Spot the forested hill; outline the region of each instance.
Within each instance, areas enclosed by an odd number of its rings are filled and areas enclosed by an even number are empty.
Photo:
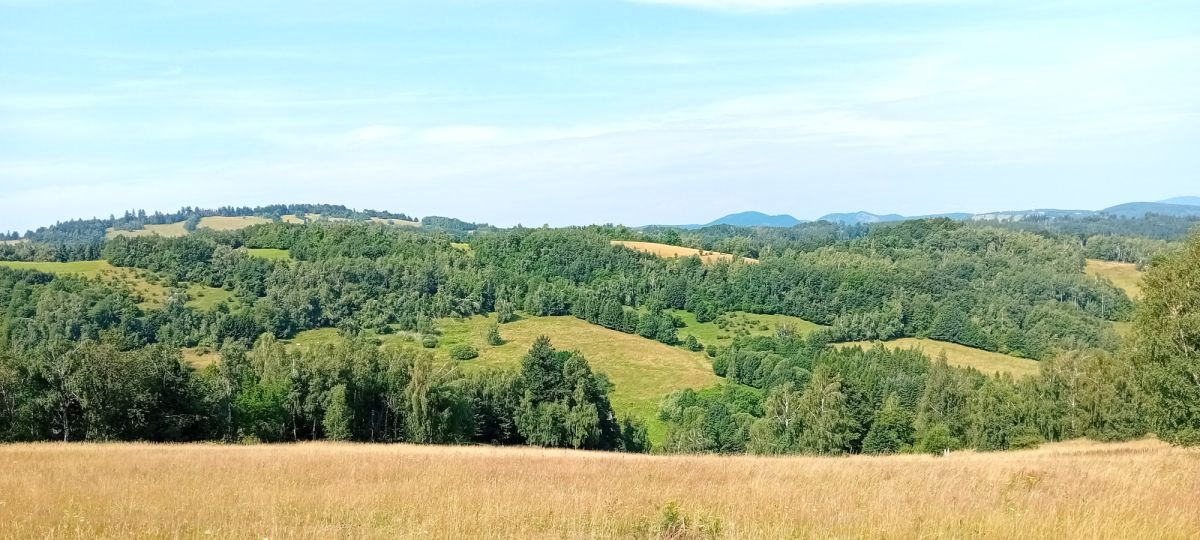
[[[372,210],[354,210],[341,205],[318,204],[280,204],[257,207],[223,207],[212,209],[185,207],[173,213],[156,212],[148,213],[144,210],[130,210],[121,215],[104,218],[78,219],[47,226],[22,234],[15,232],[4,234],[2,239],[9,241],[23,240],[55,246],[61,253],[60,260],[76,260],[85,259],[95,255],[105,238],[113,231],[138,231],[150,225],[184,224],[186,230],[195,230],[200,219],[215,217],[259,217],[274,221],[279,221],[289,216],[319,216],[326,219],[340,219],[358,221],[377,219],[417,221],[404,214]]]
[[[812,224],[768,231],[725,226],[692,231],[601,226],[499,230],[440,217],[443,227],[403,227],[356,221],[269,222],[226,232],[202,227],[178,237],[120,235],[99,239],[105,264],[130,272],[115,280],[32,270],[0,269],[0,438],[293,440],[311,438],[431,442],[479,442],[635,450],[646,449],[645,421],[662,422],[668,430],[660,448],[684,451],[834,453],[966,446],[1001,449],[1082,434],[1129,437],[1156,427],[1096,402],[1089,411],[1063,411],[1061,379],[1017,380],[947,367],[912,351],[834,349],[828,343],[911,337],[930,338],[1047,362],[1056,369],[1096,370],[1089,391],[1127,397],[1142,391],[1120,374],[1127,358],[1115,323],[1131,322],[1138,307],[1120,288],[1084,273],[1086,258],[1135,259],[1151,270],[1181,267],[1183,243],[1052,224],[1034,231],[933,219],[877,226]],[[740,385],[666,395],[658,415],[612,408],[610,379],[592,371],[587,359],[539,341],[515,370],[469,375],[427,354],[449,321],[488,315],[496,324],[486,342],[503,343],[504,324],[517,318],[574,317],[605,328],[706,353],[715,374]],[[678,338],[683,314],[700,324],[724,324],[737,313],[791,316],[823,326],[806,335],[785,324],[767,335],[739,330],[729,343]],[[656,241],[754,258],[664,258],[614,245],[613,240]],[[796,432],[778,430],[779,401],[836,403],[831,417],[796,420]],[[279,344],[313,329],[334,329],[346,343],[301,351]],[[221,359],[200,371],[179,360],[180,349],[218,351]],[[6,256],[37,254],[35,241],[0,246]],[[1147,316],[1144,307],[1136,323],[1148,333],[1165,310]],[[168,291],[160,302],[147,302],[143,292],[151,285]],[[1152,279],[1143,307],[1167,293]],[[479,353],[466,347],[450,356],[467,363]],[[394,334],[397,347],[381,349],[372,344]],[[1187,417],[1160,433],[1185,433]],[[193,291],[214,295],[215,302],[198,305]]]

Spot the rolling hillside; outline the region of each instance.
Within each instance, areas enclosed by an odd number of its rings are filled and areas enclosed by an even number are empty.
[[[52,262],[26,262],[0,261],[0,266],[18,269],[26,269],[55,274],[72,275],[98,280],[110,286],[126,289],[141,298],[141,307],[145,309],[162,308],[171,292],[156,275],[146,270],[116,267],[103,260],[64,263]],[[232,298],[232,294],[225,290],[196,284],[183,284],[186,292],[190,299],[186,305],[198,309],[211,309],[223,301]]]
[[[618,413],[634,414],[648,421],[652,440],[661,441],[664,428],[654,418],[660,401],[669,393],[685,388],[703,388],[722,382],[713,372],[709,359],[704,355],[665,345],[659,342],[597,326],[573,317],[530,317],[500,326],[500,332],[506,343],[497,347],[486,344],[486,331],[492,320],[481,316],[463,320],[444,319],[437,322],[441,333],[435,353],[440,357],[450,361],[449,351],[454,345],[468,344],[480,351],[477,359],[459,362],[465,371],[487,367],[516,368],[535,340],[542,335],[549,336],[557,350],[578,351],[586,357],[594,370],[605,373],[614,384],[613,405]],[[292,342],[292,346],[309,347],[342,339],[334,329],[320,329],[300,333]],[[383,346],[418,346],[409,334],[378,336]]]

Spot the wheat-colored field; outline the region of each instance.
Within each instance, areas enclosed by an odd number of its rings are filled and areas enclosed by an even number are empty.
[[[628,241],[619,241],[615,240],[610,243],[665,258],[670,258],[698,256],[706,264],[712,264],[719,261],[732,260],[737,259],[734,255],[723,253],[650,242]],[[759,263],[757,259],[742,257],[743,261],[749,263]]]
[[[237,216],[233,217],[219,216],[212,216],[202,218],[199,223],[198,227],[221,231],[238,230],[256,225],[271,223],[270,219],[254,216]]]
[[[942,354],[946,355],[947,363],[954,366],[974,368],[985,374],[1008,373],[1016,377],[1030,376],[1038,373],[1041,365],[1038,361],[987,351],[953,343],[929,339],[911,338],[902,338],[885,342],[855,342],[835,344],[836,347],[855,347],[870,348],[877,343],[881,343],[889,349],[919,349],[931,359],[935,360]]]
[[[108,444],[37,444],[0,446],[0,537],[15,538],[770,538],[1193,538],[1200,529],[1200,451],[1175,449],[1153,440],[1119,444],[1066,443],[1029,451],[991,454],[958,453],[943,457],[918,456],[821,458],[695,457],[641,456],[518,448],[386,446],[319,443],[271,446]]]
[[[1132,299],[1140,299],[1142,295],[1141,286],[1142,272],[1138,270],[1135,264],[1088,259],[1085,270],[1088,275],[1106,279],[1125,291]]]

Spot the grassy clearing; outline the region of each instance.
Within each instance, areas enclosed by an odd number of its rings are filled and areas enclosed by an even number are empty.
[[[258,248],[246,250],[249,255],[271,260],[290,260],[290,253],[286,250],[280,249]]]
[[[1132,263],[1124,263],[1089,259],[1085,268],[1086,274],[1099,278],[1106,279],[1119,288],[1125,291],[1130,298],[1136,300],[1142,298],[1141,283],[1143,273],[1137,269],[1136,265]]]
[[[950,365],[974,368],[986,374],[1001,373],[1008,373],[1016,377],[1032,376],[1039,372],[1040,364],[1036,361],[973,348],[957,344],[935,340],[914,338],[903,338],[881,343],[889,349],[920,349],[933,360],[944,353]],[[835,345],[839,347],[858,347],[869,348],[880,342],[853,342]]]
[[[710,251],[704,251],[696,249],[657,243],[632,241],[612,241],[612,245],[618,245],[664,258],[670,258],[698,256],[706,264],[712,264],[719,261],[736,259],[734,255]],[[759,263],[757,259],[743,257],[742,261],[750,263]]]
[[[472,249],[470,245],[466,243],[450,243],[451,247],[467,253],[471,253]]]
[[[778,327],[790,324],[800,335],[805,335],[823,327],[822,326],[799,318],[785,315],[762,315],[743,312],[732,312],[721,316],[716,320],[700,324],[692,312],[677,310],[671,312],[683,321],[687,327],[677,330],[681,341],[691,334],[707,346],[728,346],[737,335],[770,335],[775,333]]]
[[[220,354],[216,352],[197,348],[186,348],[181,350],[183,359],[197,369],[201,369],[210,365],[216,363],[220,360]]]
[[[175,223],[158,225],[147,225],[142,229],[130,231],[124,230],[118,230],[110,228],[106,233],[106,237],[110,239],[120,236],[125,236],[134,237],[155,235],[169,238],[186,236],[188,232],[185,227],[183,221]]]
[[[220,304],[226,301],[232,300],[234,296],[232,292],[223,289],[204,286],[197,284],[190,284],[187,288],[186,292],[190,299],[185,305],[194,309],[206,311],[214,309]]]
[[[282,445],[20,444],[0,446],[0,523],[5,523],[3,536],[20,538],[584,538],[1190,538],[1200,527],[1196,505],[1198,450],[1172,448],[1153,440],[1106,445],[1082,441],[1011,453],[955,453],[945,457],[917,456],[818,458],[643,456],[539,449],[314,443]]]
[[[217,216],[203,217],[199,223],[198,227],[221,231],[239,230],[250,226],[270,223],[273,221],[266,218],[255,216],[237,216],[233,217]]]
[[[654,341],[593,325],[573,317],[535,317],[523,319],[501,326],[500,331],[506,342],[499,347],[486,344],[486,330],[493,320],[482,316],[461,320],[445,319],[437,323],[442,332],[434,354],[450,362],[449,349],[458,344],[469,344],[480,352],[479,358],[459,363],[465,371],[487,367],[516,368],[537,337],[544,335],[549,336],[557,350],[578,350],[588,359],[593,369],[605,373],[615,385],[612,400],[618,414],[631,414],[647,420],[652,440],[662,442],[666,429],[656,418],[659,403],[668,393],[685,388],[703,388],[719,383],[720,379],[713,373],[710,361],[703,354],[691,352]],[[327,328],[303,332],[290,342],[292,346],[306,347],[343,340],[335,329]],[[409,333],[379,336],[384,346],[420,347]]]

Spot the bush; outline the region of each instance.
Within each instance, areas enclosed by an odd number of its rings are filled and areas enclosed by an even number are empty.
[[[500,334],[498,325],[492,324],[488,330],[486,338],[489,345],[494,346],[499,346],[504,344],[504,340]]]
[[[450,350],[450,355],[453,359],[463,361],[476,358],[480,355],[477,350],[469,345],[465,344],[454,345]]]
[[[424,335],[422,339],[421,343],[424,348],[434,348],[438,346],[438,341],[436,337],[432,335]]]

